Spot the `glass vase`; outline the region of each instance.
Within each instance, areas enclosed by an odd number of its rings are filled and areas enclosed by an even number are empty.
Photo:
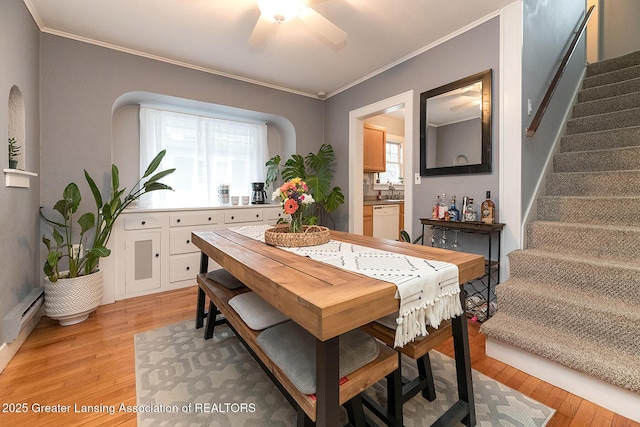
[[[290,224],[289,231],[292,233],[299,233],[303,232],[302,216],[297,214],[292,214]]]

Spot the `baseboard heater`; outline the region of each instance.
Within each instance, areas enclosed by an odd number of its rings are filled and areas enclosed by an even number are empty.
[[[24,325],[28,323],[36,314],[44,302],[44,293],[42,288],[35,288],[26,297],[21,300],[18,304],[9,314],[4,317],[2,324],[3,338],[3,342],[8,343],[13,342],[19,335]]]

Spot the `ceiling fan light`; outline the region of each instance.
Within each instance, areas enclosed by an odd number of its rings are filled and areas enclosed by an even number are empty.
[[[298,16],[305,9],[306,5],[298,0],[258,0],[258,6],[262,14],[263,14],[274,21],[279,23],[288,21]]]

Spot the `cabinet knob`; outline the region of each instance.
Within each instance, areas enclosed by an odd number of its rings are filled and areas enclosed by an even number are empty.
[[[233,216],[231,216],[232,221],[235,217]]]
[[[146,221],[142,220],[144,221],[141,221],[141,224],[144,225],[146,224]]]
[[[256,214],[256,218],[259,218],[259,214]]]
[[[190,268],[188,265],[186,268],[187,271],[191,269]]]
[[[187,238],[186,243],[189,244],[190,242],[189,238],[188,240]]]
[[[208,217],[208,220],[211,221],[212,219],[212,217]]]
[[[182,220],[178,218],[177,221],[177,223],[180,223],[181,221]]]
[[[155,256],[157,258],[161,255],[158,253],[156,253]]]

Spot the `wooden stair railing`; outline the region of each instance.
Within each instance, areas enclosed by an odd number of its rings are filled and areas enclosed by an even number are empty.
[[[560,64],[540,105],[530,125],[526,130],[526,136],[530,138],[534,136],[545,112],[564,72],[580,38],[584,32],[587,24],[596,5],[592,5],[589,9]]]

